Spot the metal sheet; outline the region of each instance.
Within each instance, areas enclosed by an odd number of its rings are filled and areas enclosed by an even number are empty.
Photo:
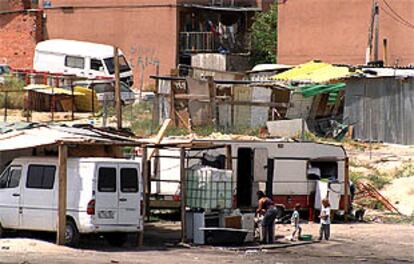
[[[354,128],[354,138],[366,141],[370,140],[391,143],[410,145],[414,144],[414,78],[403,79],[389,78],[376,78],[374,79],[352,79],[347,82],[345,100],[344,121],[349,124],[353,124]]]

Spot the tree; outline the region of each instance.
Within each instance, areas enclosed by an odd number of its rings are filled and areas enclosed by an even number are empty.
[[[277,2],[272,5],[268,11],[264,12],[257,13],[255,17],[252,26],[252,61],[254,64],[267,63],[276,63],[277,37],[277,23],[278,7]]]

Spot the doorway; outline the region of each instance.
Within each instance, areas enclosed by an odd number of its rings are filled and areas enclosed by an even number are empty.
[[[251,207],[252,203],[251,199],[252,195],[253,170],[253,152],[251,148],[239,148],[237,155],[237,206],[240,208],[244,208]]]

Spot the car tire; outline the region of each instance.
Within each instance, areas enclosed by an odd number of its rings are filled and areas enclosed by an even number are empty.
[[[77,247],[79,243],[79,239],[80,235],[75,223],[74,224],[73,220],[67,220],[65,232],[65,245],[68,246],[73,247]]]
[[[110,234],[106,234],[105,237],[110,245],[116,247],[121,247],[126,243],[128,236],[128,234],[126,233],[108,233]]]

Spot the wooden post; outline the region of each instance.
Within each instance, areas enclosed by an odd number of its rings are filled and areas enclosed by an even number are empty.
[[[177,126],[175,116],[175,111],[176,113],[175,106],[175,96],[174,83],[175,82],[171,81],[170,99],[170,118],[172,121],[175,127]]]
[[[180,152],[180,185],[181,205],[181,243],[185,243],[187,239],[186,220],[186,180],[185,159],[185,149],[181,147]]]
[[[155,94],[153,102],[152,120],[153,122],[152,126],[153,128],[157,128],[160,122],[159,100],[159,94],[158,96],[159,86],[160,82],[158,78],[156,79],[155,80],[155,89],[154,94]],[[156,75],[159,76],[159,64],[157,64],[156,69]]]
[[[232,170],[232,146],[230,145],[226,145],[226,169],[228,170]]]
[[[349,185],[350,187],[349,180],[349,159],[347,156],[345,159],[345,166],[344,185],[344,189],[345,187],[344,194],[344,199],[345,203],[344,205],[345,217],[345,221],[349,220],[348,219],[349,207]]]
[[[52,84],[52,88],[51,103],[51,119],[53,123],[54,120],[55,104],[55,96],[54,91],[54,87]]]
[[[145,203],[147,204],[146,209],[147,222],[148,221],[150,221],[150,205],[151,187],[151,160],[148,160],[147,158],[146,165],[146,173],[145,177],[146,185],[146,190],[147,196],[146,194],[146,199]]]
[[[210,112],[211,118],[214,122],[212,123],[214,124],[216,129],[218,128],[218,122],[217,118],[218,116],[216,104],[216,88],[215,86],[213,77],[209,76],[207,78],[209,91],[210,105]]]
[[[4,122],[7,122],[8,108],[8,92],[5,92],[4,103],[5,110],[4,113]]]
[[[114,47],[114,53],[115,83],[115,97],[116,109],[117,123],[117,127],[118,129],[122,129],[122,109],[121,100],[120,81],[120,74],[119,55],[119,51],[117,47]]]
[[[59,173],[58,202],[58,206],[57,229],[57,245],[65,245],[66,216],[67,198],[67,166],[68,150],[66,145],[61,144],[58,146],[59,154],[58,152],[59,158]]]
[[[75,113],[74,115],[75,109],[75,102],[74,89],[71,77],[70,76],[70,81],[69,79],[71,90],[72,101],[71,108],[71,120],[74,121],[75,119]]]
[[[146,207],[150,205],[146,205],[147,199],[146,187],[147,161],[147,147],[144,146],[142,149],[141,168],[141,178],[143,190],[143,196],[142,198],[143,200],[141,212],[143,213],[142,217],[143,225],[144,226],[145,219],[146,213]],[[142,246],[143,244],[143,234],[144,230],[141,230],[143,231],[138,233],[138,246]]]
[[[384,66],[388,65],[388,42],[387,38],[384,38],[383,41],[383,60]]]

